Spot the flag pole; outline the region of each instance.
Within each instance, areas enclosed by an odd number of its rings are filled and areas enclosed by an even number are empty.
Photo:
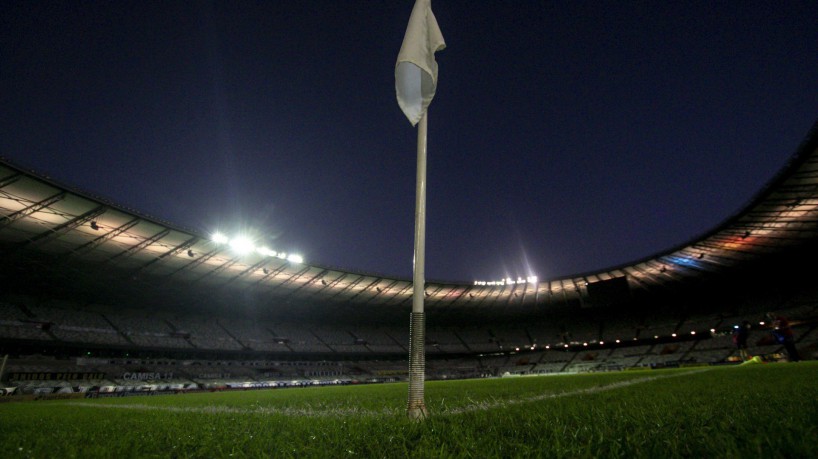
[[[409,390],[407,406],[407,414],[410,419],[422,420],[429,416],[424,401],[425,351],[425,318],[424,314],[425,280],[425,240],[426,172],[428,108],[436,92],[438,67],[433,55],[446,47],[445,42],[431,8],[431,0],[415,0],[395,67],[395,79],[396,95],[399,106],[413,126],[418,125],[415,225],[414,242],[412,311],[410,321]]]
[[[424,310],[425,288],[425,235],[426,189],[427,122],[428,108],[418,124],[416,191],[413,278],[413,294],[412,309],[410,320],[409,390],[407,408],[407,416],[413,420],[422,420],[429,416],[424,400],[425,356],[425,319]]]

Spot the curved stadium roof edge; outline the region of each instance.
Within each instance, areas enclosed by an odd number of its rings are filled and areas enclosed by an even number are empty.
[[[740,219],[752,208],[759,204],[772,193],[798,168],[808,161],[818,148],[818,121],[816,121],[811,128],[796,150],[772,178],[742,206],[735,212],[724,219],[714,227],[664,251],[636,260],[598,270],[570,275],[565,277],[583,277],[596,274],[600,271],[610,271],[622,269],[628,266],[653,260],[663,254],[670,254],[691,246],[716,234]]]

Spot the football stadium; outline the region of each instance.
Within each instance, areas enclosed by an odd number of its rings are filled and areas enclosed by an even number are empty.
[[[48,394],[63,389],[105,391],[145,390],[163,380],[191,387],[219,388],[400,381],[406,377],[412,280],[385,278],[304,263],[298,257],[245,245],[224,235],[196,234],[82,192],[4,161],[0,170],[2,197],[3,353],[34,358],[11,358],[5,365],[4,381],[14,382],[16,393]],[[738,360],[731,332],[742,320],[751,320],[754,330],[770,330],[769,311],[788,317],[803,360],[814,358],[818,337],[815,292],[809,262],[816,252],[818,130],[811,130],[789,162],[746,207],[707,234],[649,258],[602,271],[561,279],[512,279],[464,284],[425,284],[427,379],[452,379],[722,364]],[[772,361],[792,359],[770,333],[756,333],[757,342],[750,343],[751,354]],[[76,374],[73,383],[61,377]]]
[[[818,284],[811,264],[818,256],[818,121],[799,139],[790,139],[798,147],[744,206],[704,233],[646,257],[565,277],[512,276],[490,281],[454,282],[392,276],[326,265],[260,243],[244,234],[205,233],[192,222],[172,222],[153,216],[157,209],[135,208],[97,194],[93,183],[77,183],[30,167],[18,160],[0,156],[0,450],[7,457],[130,457],[229,458],[262,457],[585,458],[608,457],[818,457]],[[425,113],[405,108],[399,91],[398,98],[410,122],[416,114],[425,136]]]
[[[332,269],[216,234],[196,234],[4,161],[0,165],[2,312],[2,399],[3,450],[27,456],[288,456],[318,455],[502,457],[548,451],[555,457],[657,455],[669,448],[670,455],[757,455],[776,448],[786,457],[807,457],[817,453],[818,291],[810,265],[818,247],[818,129],[810,130],[794,155],[745,208],[708,233],[645,259],[606,270],[559,279],[509,279],[469,284],[426,283],[424,353],[429,419],[419,425],[406,420],[404,408],[409,368],[412,281]],[[752,331],[743,357],[734,340],[735,331],[746,320]],[[789,323],[790,344],[776,333],[782,319]]]

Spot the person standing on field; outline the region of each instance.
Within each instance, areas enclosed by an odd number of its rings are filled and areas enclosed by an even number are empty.
[[[770,312],[767,315],[771,321],[772,333],[778,343],[783,344],[788,356],[788,361],[792,362],[796,362],[801,360],[794,342],[794,337],[789,320],[785,317],[780,315],[776,315]]]
[[[749,359],[748,348],[747,344],[751,327],[750,321],[745,320],[739,325],[735,325],[733,331],[733,341],[737,348],[742,361],[746,361]]]

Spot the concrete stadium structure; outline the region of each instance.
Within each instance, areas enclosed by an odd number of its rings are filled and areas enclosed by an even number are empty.
[[[0,355],[12,355],[11,369],[19,373],[42,371],[31,356],[48,356],[42,366],[77,372],[78,359],[101,358],[88,364],[89,373],[126,374],[157,374],[191,361],[200,367],[181,378],[218,380],[225,373],[251,380],[272,377],[363,375],[401,378],[407,357],[412,281],[306,263],[271,251],[236,254],[228,244],[214,241],[210,235],[148,216],[149,209],[133,210],[0,159]],[[746,318],[758,323],[766,311],[782,311],[793,319],[805,358],[815,353],[818,295],[810,265],[818,251],[818,123],[783,168],[743,208],[710,231],[653,256],[621,265],[555,279],[525,280],[482,285],[426,281],[427,361],[432,376],[455,377],[599,370],[684,362],[715,363],[730,361],[735,351],[724,339],[735,321]],[[757,339],[758,353],[779,354],[782,346]],[[143,359],[158,359],[152,366]]]

